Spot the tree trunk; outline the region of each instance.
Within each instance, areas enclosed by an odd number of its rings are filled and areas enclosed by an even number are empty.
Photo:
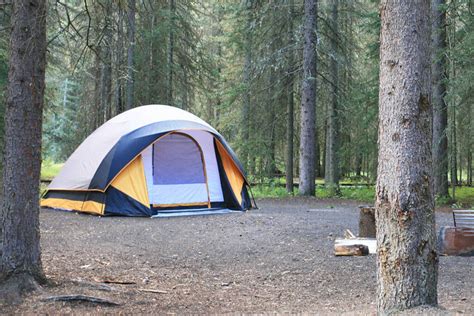
[[[153,101],[155,98],[154,93],[155,95],[155,87],[157,83],[153,80],[154,75],[155,71],[155,61],[154,57],[155,53],[154,50],[155,35],[154,37],[155,29],[155,17],[154,12],[150,12],[148,17],[149,21],[149,27],[150,35],[148,52],[148,68],[146,74],[147,85],[146,94],[146,99],[145,103],[148,104],[154,103]]]
[[[362,164],[363,160],[362,155],[360,148],[355,149],[357,150],[355,164],[356,177],[359,178],[361,177],[362,173]]]
[[[444,8],[445,0],[432,0],[432,41],[433,45],[432,54],[432,77],[433,89],[432,93],[433,107],[433,159],[434,193],[439,196],[448,196],[448,157],[447,128],[447,106],[444,100],[446,93],[446,85],[445,81],[447,77],[446,70],[446,60],[445,56],[446,46],[446,13]]]
[[[474,126],[472,122],[473,118],[473,115],[474,107],[471,106],[468,110],[469,115],[468,126],[468,136],[467,134],[468,140],[468,153],[467,164],[468,180],[467,182],[468,186],[472,186],[473,182],[473,174],[472,161],[473,156],[472,152],[474,133],[473,128],[474,130]]]
[[[101,85],[102,71],[100,63],[100,46],[95,53],[94,68],[94,94],[93,99],[94,97],[93,111],[92,116],[93,114],[93,123],[92,130],[96,129],[102,124],[101,113]]]
[[[379,151],[376,199],[378,297],[377,304],[379,313],[389,313],[393,311],[407,309],[421,305],[437,305],[437,275],[438,259],[435,247],[435,238],[434,200],[432,190],[431,132],[432,114],[430,99],[430,0],[404,1],[384,0],[381,5],[379,120]]]
[[[123,24],[124,17],[124,13],[120,5],[118,5],[117,8],[118,23],[116,47],[115,46],[116,52],[115,77],[115,90],[114,111],[113,115],[119,114],[124,111],[123,96],[123,81],[122,79],[123,75],[124,53],[124,22]]]
[[[451,109],[451,117],[449,131],[450,129],[450,148],[451,146],[450,155],[450,176],[452,192],[452,200],[456,201],[457,170],[457,153],[456,130],[456,99],[453,97],[450,105]],[[450,68],[450,72],[451,78],[456,78],[456,65],[454,59],[452,55],[454,50],[455,41],[456,29],[455,19],[453,19],[451,24],[451,38],[449,44],[451,59]],[[451,89],[450,93],[454,95],[455,93],[455,86],[453,85]]]
[[[293,0],[290,0],[288,7],[288,44],[289,48],[288,52],[287,79],[286,87],[287,103],[286,101],[287,106],[286,141],[286,192],[293,194],[293,150],[294,144],[293,140],[294,136],[294,109],[295,105],[294,90],[294,78],[293,74],[294,60],[293,44],[294,46],[293,35],[293,23],[294,5]]]
[[[168,53],[168,82],[167,101],[168,105],[173,105],[173,82],[174,60],[173,62],[174,54],[174,38],[175,16],[175,11],[176,9],[175,0],[169,0],[170,2],[169,17],[170,21],[168,50],[167,55]]]
[[[358,236],[360,237],[369,238],[375,238],[376,236],[376,231],[375,212],[375,208],[368,206],[360,206],[359,209],[360,209],[359,216],[359,232]]]
[[[248,145],[250,133],[249,129],[250,121],[251,83],[252,57],[252,42],[253,4],[253,0],[247,0],[246,7],[246,15],[245,46],[244,48],[245,52],[243,74],[243,81],[245,90],[243,96],[243,103],[241,117],[241,133],[240,137],[241,155],[243,164],[245,169],[249,170],[249,145]]]
[[[100,92],[101,96],[101,112],[102,124],[106,121],[111,118],[112,106],[111,101],[112,103],[112,41],[113,41],[112,37],[110,21],[111,16],[112,12],[111,8],[111,4],[110,2],[106,4],[105,11],[105,16],[104,39],[104,45],[102,50],[102,63],[101,84],[101,88]]]
[[[452,97],[450,106],[451,108],[450,135],[450,146],[451,148],[450,152],[451,156],[450,161],[450,166],[452,193],[452,200],[455,201],[456,199],[456,186],[458,182],[457,173],[457,146],[456,123],[456,98]],[[456,19],[452,18],[450,25],[450,30],[451,34],[449,42],[450,60],[450,77],[454,79],[456,76],[456,66],[455,59],[453,53],[455,48],[456,40]],[[456,93],[456,86],[452,85],[450,93],[454,96]],[[456,2],[454,1],[452,2],[453,8],[452,7],[453,12],[456,12]]]
[[[111,52],[108,50],[111,48],[106,47],[105,49],[106,51],[104,57],[104,62],[102,66],[101,91],[101,105],[102,115],[101,115],[103,123],[112,117],[112,108],[111,104],[112,100],[112,77],[111,56]]]
[[[45,81],[46,51],[46,4],[44,0],[31,1],[27,0],[17,0],[12,3],[10,50],[8,81],[8,95],[5,119],[5,136],[3,182],[3,203],[0,215],[1,224],[0,265],[0,282],[12,281],[19,290],[31,290],[36,281],[44,280],[41,261],[39,219],[39,189],[41,162],[42,116]]]
[[[286,151],[286,191],[292,195],[294,191],[293,186],[293,177],[294,179],[293,169],[294,136],[294,78],[293,74],[294,60],[293,43],[294,45],[293,36],[293,23],[294,5],[294,1],[290,0],[288,8],[288,22],[287,31],[289,51],[287,57],[287,121],[286,140],[287,144]]]
[[[128,0],[128,36],[129,44],[128,48],[127,65],[127,76],[126,99],[126,104],[125,108],[126,110],[130,109],[134,107],[134,52],[136,43],[135,42],[135,32],[136,28],[135,24],[136,6],[135,0]]]
[[[321,161],[320,163],[321,157],[321,152],[320,145],[319,141],[317,128],[315,128],[316,132],[315,139],[315,178],[320,177],[322,176],[321,169]]]
[[[339,82],[338,49],[338,45],[337,41],[338,37],[338,0],[331,0],[331,28],[333,33],[331,37],[331,75],[332,79],[331,90],[331,102],[328,103],[328,118],[326,137],[326,157],[325,161],[326,165],[325,170],[325,186],[328,188],[331,195],[338,194],[339,177],[338,154],[338,139],[339,135],[338,120],[338,94]]]
[[[188,70],[185,65],[182,66],[183,84],[182,91],[183,95],[182,96],[181,108],[185,110],[189,110],[190,106],[189,101],[189,77]]]
[[[316,116],[315,110],[316,104],[316,58],[317,28],[317,0],[304,0],[304,26],[303,67],[302,95],[301,99],[300,158],[299,191],[301,195],[313,196],[315,193],[315,136],[316,132],[315,128]]]
[[[294,46],[293,35],[294,37],[293,29],[294,1],[290,0],[288,6],[288,24],[287,28],[288,44],[289,49],[287,56],[287,120],[286,141],[287,145],[286,150],[286,191],[291,194],[293,194],[293,180],[294,176],[293,171],[293,162],[294,140],[294,78],[293,74],[294,60],[293,44]]]
[[[473,180],[473,176],[472,159],[472,152],[471,148],[468,149],[467,166],[467,171],[468,175],[467,184],[468,186],[472,186]]]

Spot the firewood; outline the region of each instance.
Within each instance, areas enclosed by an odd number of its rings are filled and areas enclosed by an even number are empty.
[[[369,251],[368,246],[359,244],[354,244],[356,245],[335,245],[335,255],[338,256],[364,256],[369,254]]]
[[[344,236],[347,240],[348,239],[356,238],[356,236],[348,229],[347,228],[344,232]]]

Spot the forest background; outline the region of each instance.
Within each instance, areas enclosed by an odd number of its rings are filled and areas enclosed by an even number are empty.
[[[166,104],[179,107],[198,115],[219,130],[237,152],[250,178],[256,196],[285,196],[296,192],[299,173],[300,115],[304,39],[303,34],[303,1],[299,0],[206,0],[49,0],[48,5],[48,42],[45,107],[43,123],[43,180],[51,179],[74,149],[93,131],[108,119],[132,107],[148,104]],[[339,196],[373,202],[377,165],[378,85],[380,20],[377,0],[319,0],[318,5],[317,39],[316,116],[316,197]],[[441,85],[442,113],[447,116],[440,136],[447,142],[447,149],[433,158],[446,167],[440,171],[443,181],[437,187],[437,203],[458,206],[474,206],[473,169],[474,133],[473,129],[474,73],[474,2],[467,0],[438,1],[440,12],[445,18],[442,28],[444,39],[441,44],[433,40],[433,63],[443,66],[442,76],[434,85]],[[3,143],[3,118],[8,67],[8,48],[10,9],[8,5],[0,5],[0,136]],[[439,140],[433,139],[433,149]]]

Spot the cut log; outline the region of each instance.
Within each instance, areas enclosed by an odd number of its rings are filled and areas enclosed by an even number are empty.
[[[359,206],[360,211],[359,220],[359,237],[363,237],[374,238],[376,237],[375,212],[375,208],[370,206]]]
[[[348,246],[355,245],[364,245],[368,247],[370,255],[371,254],[375,254],[376,252],[376,239],[374,238],[354,238],[352,239],[336,239],[335,242],[335,246],[342,245]]]
[[[364,256],[369,254],[369,251],[368,246],[359,244],[354,244],[356,245],[335,245],[335,255],[338,256]]]

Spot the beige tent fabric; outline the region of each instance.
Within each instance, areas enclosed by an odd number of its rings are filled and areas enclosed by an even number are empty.
[[[146,105],[129,110],[118,115],[105,123],[96,130],[90,135],[86,139],[74,152],[66,162],[59,174],[57,175],[48,187],[49,190],[87,190],[91,181],[101,162],[107,154],[119,140],[122,136],[139,128],[154,123],[168,121],[183,120],[202,124],[215,131],[209,124],[196,116],[188,112],[178,108],[164,105]]]

